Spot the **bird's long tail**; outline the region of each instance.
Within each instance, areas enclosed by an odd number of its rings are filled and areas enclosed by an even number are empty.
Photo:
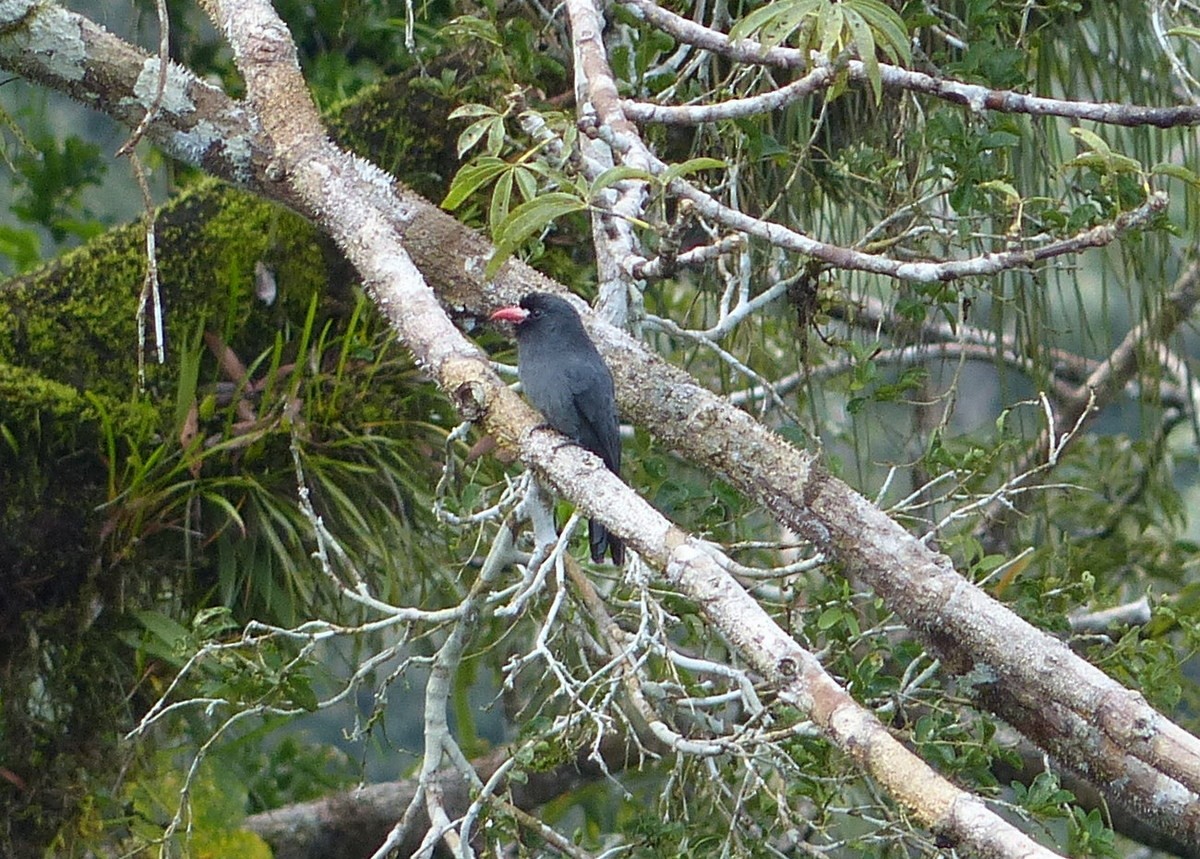
[[[596,563],[602,563],[606,552],[610,552],[613,564],[624,566],[624,545],[616,536],[612,534],[599,522],[595,519],[589,519],[589,536],[590,550],[592,561]]]

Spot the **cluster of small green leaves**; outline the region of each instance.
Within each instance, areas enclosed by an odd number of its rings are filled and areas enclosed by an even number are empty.
[[[244,818],[247,801],[246,787],[237,769],[206,760],[189,784],[187,813],[184,819],[188,835],[186,847],[177,843],[163,844],[163,833],[178,811],[183,780],[189,764],[170,750],[158,753],[156,764],[130,781],[122,799],[121,814],[103,821],[103,825],[113,831],[126,833],[119,843],[132,852],[147,852],[150,845],[162,845],[162,855],[221,856],[237,856],[249,859],[270,859],[271,848],[257,835],[236,826]]]
[[[312,711],[318,707],[312,673],[320,669],[311,653],[294,643],[273,639],[268,642],[237,648],[220,648],[198,658],[187,683],[187,694],[222,701],[234,711],[260,707]],[[155,678],[156,691],[165,691],[165,686],[157,681],[161,672],[169,679],[208,644],[239,634],[240,628],[230,609],[218,606],[198,613],[187,627],[161,612],[148,610],[135,613],[142,630],[129,630],[124,637],[137,656],[141,675]]]
[[[1067,848],[1070,856],[1105,857],[1117,857],[1123,854],[1117,848],[1113,831],[1107,825],[1099,809],[1086,810],[1072,804],[1075,798],[1071,792],[1062,788],[1056,776],[1050,772],[1042,772],[1034,778],[1028,786],[1017,781],[1011,785],[1014,803],[1048,828],[1058,824],[1065,824],[1067,832]]]
[[[8,263],[4,268],[11,274],[29,270],[42,260],[42,231],[49,235],[56,248],[86,240],[102,232],[107,226],[92,212],[87,190],[100,186],[107,167],[98,146],[77,135],[68,135],[60,140],[40,127],[45,120],[37,114],[46,108],[42,105],[22,110],[23,120],[37,130],[20,132],[14,123],[8,127],[14,134],[16,153],[4,156],[12,173],[14,192],[9,211],[22,226],[11,223],[0,225],[0,258]]]
[[[533,237],[542,237],[551,226],[571,215],[598,209],[601,194],[622,182],[645,181],[661,191],[673,180],[702,170],[722,168],[725,162],[709,158],[694,159],[671,167],[659,175],[628,167],[613,167],[588,182],[572,166],[570,156],[578,145],[578,130],[567,115],[557,112],[537,113],[539,121],[545,124],[548,133],[539,143],[523,149],[508,136],[507,123],[514,120],[512,105],[503,111],[485,104],[467,104],[455,110],[449,118],[472,120],[457,138],[460,159],[475,148],[481,152],[457,172],[441,205],[450,212],[460,210],[480,192],[487,189],[490,196],[485,219],[496,248],[486,273],[491,275],[520,247]],[[548,159],[543,157],[547,146],[568,154]],[[646,228],[650,225],[636,220],[635,226]]]

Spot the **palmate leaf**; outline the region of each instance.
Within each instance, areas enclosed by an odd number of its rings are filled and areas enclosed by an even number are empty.
[[[768,48],[782,44],[799,32],[805,33],[797,47],[803,50],[813,48],[831,59],[846,48],[853,47],[866,67],[868,80],[877,101],[881,99],[882,83],[876,51],[881,51],[891,61],[904,65],[911,61],[911,51],[906,24],[897,12],[880,0],[780,0],[752,11],[732,27],[730,33],[732,38],[755,38]]]
[[[531,165],[532,169],[529,167],[522,167],[514,171],[514,177],[517,188],[522,197],[523,201],[528,201],[534,199],[538,193],[537,177],[535,173],[536,167]]]
[[[460,169],[453,179],[450,189],[440,205],[449,212],[457,208],[478,189],[496,180],[496,178],[510,169],[510,165],[503,159],[492,156],[482,156],[473,163]]]
[[[843,19],[866,69],[867,75],[876,103],[881,102],[882,90],[882,84],[881,75],[876,55],[874,35],[869,25],[857,11],[845,7],[842,11]]]
[[[845,0],[844,6],[860,15],[873,32],[876,46],[891,60],[901,65],[911,64],[911,46],[905,22],[895,10],[878,0]]]
[[[457,154],[460,159],[486,135],[488,138],[486,152],[490,155],[497,155],[503,143],[504,135],[504,115],[487,105],[469,104],[458,108],[450,114],[449,119],[471,118],[476,120],[460,133],[457,142]]]
[[[489,207],[488,222],[490,229],[495,233],[508,216],[510,212],[514,185],[513,172],[510,170],[500,175],[492,191],[492,196]]]
[[[844,27],[843,10],[840,4],[826,4],[818,17],[816,34],[819,39],[819,50],[821,54],[830,58],[840,51],[844,42],[843,35]]]
[[[755,37],[767,47],[772,47],[781,44],[809,18],[815,18],[831,4],[826,0],[781,0],[754,10],[735,24],[730,31],[730,37],[734,39]]]

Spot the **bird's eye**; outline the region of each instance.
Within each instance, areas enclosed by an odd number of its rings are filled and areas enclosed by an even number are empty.
[[[536,319],[542,316],[542,309],[535,309],[529,312],[529,317]]]

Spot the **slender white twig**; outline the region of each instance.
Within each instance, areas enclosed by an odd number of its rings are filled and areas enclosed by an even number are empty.
[[[711,351],[723,362],[739,373],[756,383],[756,389],[765,391],[771,402],[792,421],[799,423],[799,419],[775,389],[773,385],[758,373],[743,363],[740,359],[701,333],[696,333],[680,326],[671,319],[654,315],[647,315],[644,322],[649,326],[697,344]]]

